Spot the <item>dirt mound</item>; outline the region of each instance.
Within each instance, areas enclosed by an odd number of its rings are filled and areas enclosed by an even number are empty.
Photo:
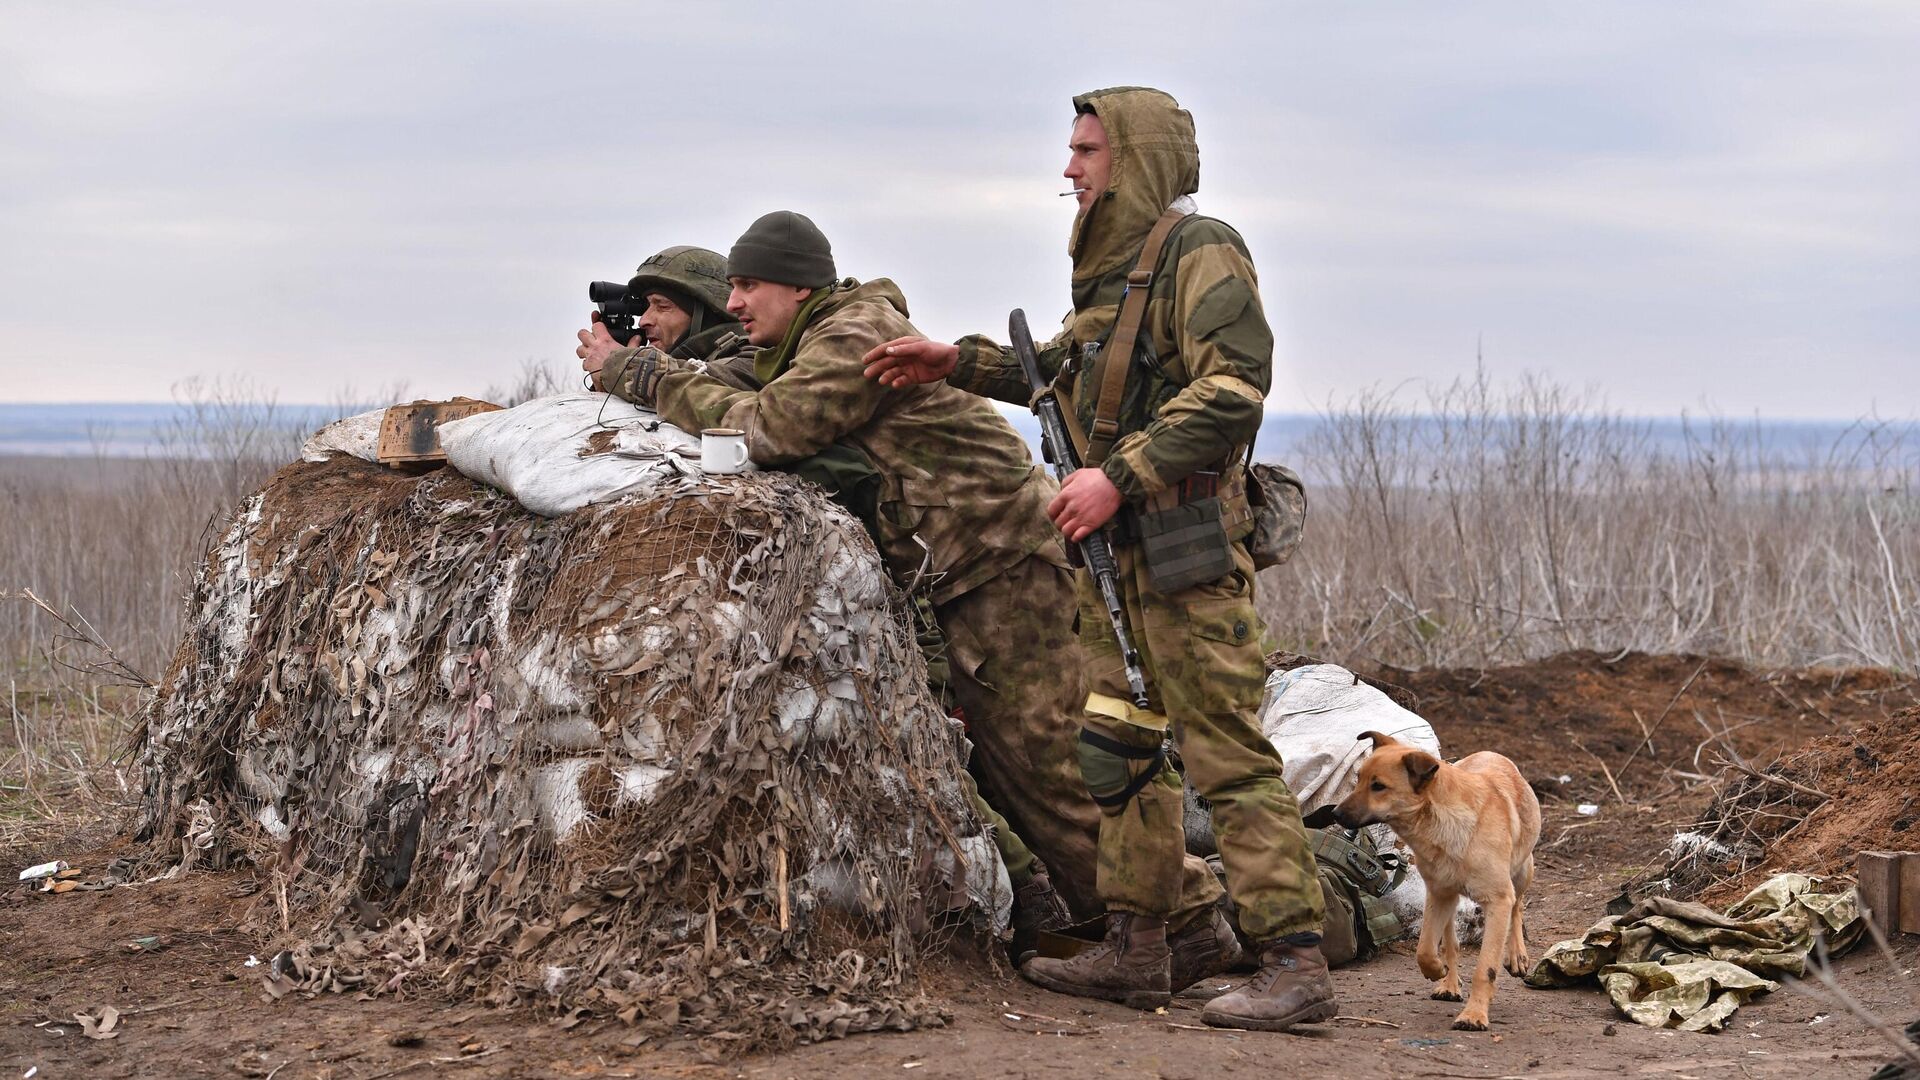
[[[1911,849],[1920,835],[1912,829],[1920,813],[1920,708],[1910,708],[1886,718],[1816,739],[1759,770],[1735,771],[1731,782],[1709,806],[1697,826],[1676,843],[1676,857],[1665,876],[1675,893],[1700,894],[1711,903],[1734,897],[1770,874],[1786,871],[1823,875],[1850,875],[1858,851]]]
[[[1478,669],[1377,669],[1366,672],[1405,690],[1412,708],[1432,722],[1450,759],[1487,749],[1512,757],[1535,788],[1547,813],[1538,858],[1573,873],[1590,874],[1597,865],[1625,869],[1607,874],[1607,889],[1663,878],[1674,836],[1693,828],[1722,784],[1720,757],[1763,763],[1817,738],[1876,722],[1919,702],[1914,683],[1875,669],[1758,670],[1727,660],[1694,655],[1610,654],[1576,650],[1526,664]],[[1591,804],[1598,812],[1578,813],[1581,804]]]
[[[1898,707],[1915,703],[1911,686],[1878,669],[1825,669],[1767,672],[1726,660],[1689,655],[1607,654],[1578,650],[1529,664],[1483,669],[1404,670],[1385,667],[1370,673],[1407,689],[1415,700],[1409,706],[1433,723],[1450,757],[1493,749],[1515,760],[1546,798],[1611,799],[1614,784],[1631,801],[1652,797],[1677,779],[1705,778],[1717,772],[1712,756],[1723,740],[1747,760],[1765,760],[1816,737],[1883,718]]]

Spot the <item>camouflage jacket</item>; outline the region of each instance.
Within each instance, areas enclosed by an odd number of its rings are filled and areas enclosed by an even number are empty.
[[[904,297],[889,280],[842,280],[813,308],[781,370],[758,391],[738,389],[689,365],[675,365],[660,377],[653,406],[664,419],[689,431],[725,426],[745,430],[751,458],[759,465],[779,468],[807,459],[838,443],[862,452],[883,476],[878,512],[881,552],[894,579],[906,587],[919,583],[937,605],[963,594],[1031,554],[1040,553],[1064,565],[1062,540],[1043,513],[1057,486],[1034,462],[1025,441],[991,405],[943,383],[888,389],[865,377],[862,356],[876,344],[917,332],[908,321]],[[604,384],[611,393],[631,397],[617,371]]]
[[[1263,311],[1249,251],[1239,234],[1224,222],[1195,215],[1178,226],[1165,248],[1149,292],[1144,324],[1118,419],[1121,433],[1102,469],[1126,498],[1135,503],[1170,486],[1196,470],[1222,467],[1243,452],[1257,434],[1271,377],[1273,337]],[[1066,369],[1083,431],[1091,427],[1105,355],[1082,371],[1082,346],[1105,342],[1115,323],[1126,280],[1153,225],[1165,210],[1198,188],[1198,157],[1190,116],[1159,91],[1123,88],[1084,95],[1074,102],[1099,114],[1108,135],[1114,161],[1109,187],[1077,218],[1072,238],[1074,308],[1061,333],[1038,351],[1043,374],[1053,378]],[[1012,353],[981,336],[961,339],[959,364],[947,381],[963,389],[1012,402],[1027,403],[1031,391]]]

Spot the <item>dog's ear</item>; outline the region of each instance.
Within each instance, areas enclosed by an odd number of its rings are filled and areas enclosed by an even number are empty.
[[[1372,740],[1375,749],[1398,744],[1392,736],[1376,731],[1368,730],[1357,736],[1357,741]]]
[[[1420,792],[1429,784],[1437,773],[1440,763],[1437,758],[1424,752],[1414,752],[1404,756],[1403,760],[1413,792]]]

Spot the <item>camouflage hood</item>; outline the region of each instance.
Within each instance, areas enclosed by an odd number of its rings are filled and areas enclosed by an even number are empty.
[[[841,279],[832,286],[832,292],[815,312],[816,316],[823,317],[843,307],[860,302],[879,303],[894,310],[902,319],[909,316],[906,298],[900,289],[889,278],[877,278],[863,283],[850,277]]]
[[[1198,191],[1199,161],[1192,118],[1170,95],[1158,90],[1136,86],[1092,91],[1073,98],[1076,114],[1093,113],[1102,121],[1111,149],[1111,171],[1108,186],[1076,217],[1069,245],[1075,283],[1091,280],[1132,265],[1154,223],[1175,200]]]

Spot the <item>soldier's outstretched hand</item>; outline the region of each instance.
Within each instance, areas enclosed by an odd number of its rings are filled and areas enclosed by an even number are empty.
[[[863,358],[866,376],[885,386],[898,388],[920,383],[936,382],[946,378],[956,367],[959,357],[959,349],[955,344],[934,342],[922,337],[902,337],[884,343],[867,352]]]

